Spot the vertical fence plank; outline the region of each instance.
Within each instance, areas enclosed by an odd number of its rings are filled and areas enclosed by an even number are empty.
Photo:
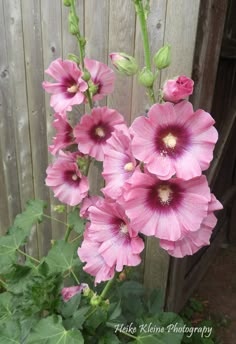
[[[6,45],[2,40],[1,50],[2,54],[6,48],[9,67],[9,84],[3,87],[3,100],[5,103],[5,112],[3,120],[5,122],[3,126],[4,130],[2,137],[2,144],[5,167],[5,178],[8,195],[10,219],[12,223],[14,216],[21,211],[21,203],[24,204],[27,199],[33,197],[32,186],[32,168],[30,152],[29,127],[25,75],[24,52],[22,28],[21,7],[19,1],[14,0],[12,1],[3,1],[3,10],[1,13],[5,19],[6,35],[5,39]],[[8,73],[6,68],[6,74]]]
[[[109,19],[109,53],[118,51],[119,52],[124,52],[130,55],[134,55],[135,33],[135,14],[134,7],[132,1],[126,1],[119,0],[115,1],[111,1]],[[128,77],[117,74],[116,75],[115,90],[114,94],[111,95],[108,100],[109,107],[115,108],[121,113],[122,113],[128,123],[130,122],[131,111],[132,95],[132,77]]]
[[[54,0],[46,1],[48,0],[41,0],[41,19],[42,33],[43,55],[43,59],[44,69],[48,68],[51,62],[57,58],[62,57],[62,1]],[[52,125],[54,110],[49,106],[50,100],[50,95],[45,93],[45,105],[47,129],[47,143],[48,145],[52,143],[52,138],[55,133],[54,129]],[[55,239],[61,238],[65,232],[65,225],[52,221],[52,238]],[[56,214],[54,211],[54,206],[60,204],[58,200],[54,198],[53,194],[50,190],[51,210],[51,215],[64,222],[66,218],[65,214]],[[50,163],[54,160],[50,153],[48,153],[48,162]],[[67,23],[63,21],[63,26],[67,26]],[[48,80],[48,76],[44,75],[44,79]]]

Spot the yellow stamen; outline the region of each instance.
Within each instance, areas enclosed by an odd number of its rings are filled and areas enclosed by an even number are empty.
[[[100,137],[102,138],[105,137],[105,132],[103,128],[99,127],[97,127],[95,131],[95,134]]]
[[[165,185],[160,185],[157,190],[158,194],[161,204],[169,204],[172,199],[172,196],[173,192],[170,187],[171,186]]]
[[[170,133],[162,139],[164,143],[167,148],[174,148],[176,146],[177,142],[177,137],[176,137],[171,133]]]
[[[134,164],[131,162],[127,163],[124,167],[124,170],[128,172],[131,172],[134,168]]]
[[[128,228],[126,224],[121,224],[120,227],[120,231],[125,234],[129,233],[128,232]]]
[[[75,85],[70,86],[72,87],[67,88],[67,91],[70,93],[76,93],[78,90],[79,86],[75,84]]]
[[[75,174],[72,175],[72,180],[75,181],[79,180],[78,179],[78,176]]]

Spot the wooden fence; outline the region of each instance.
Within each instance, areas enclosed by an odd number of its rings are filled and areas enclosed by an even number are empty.
[[[26,200],[36,198],[45,200],[48,204],[48,215],[53,214],[53,206],[58,203],[45,185],[45,171],[51,159],[47,147],[51,142],[54,133],[51,125],[53,112],[49,105],[49,96],[44,93],[41,84],[45,77],[44,71],[54,59],[61,57],[65,58],[69,52],[77,52],[76,41],[67,33],[67,21],[68,9],[62,6],[62,0],[0,0],[0,232],[4,233],[15,217],[24,207]],[[122,51],[136,56],[141,67],[144,60],[139,24],[135,15],[132,0],[77,0],[77,6],[80,17],[80,27],[88,41],[86,52],[88,56],[106,63],[109,52]],[[165,79],[181,74],[191,76],[200,0],[151,0],[151,12],[148,22],[152,54],[156,52],[164,43],[172,44],[172,65],[158,77],[156,88],[159,88]],[[103,103],[122,112],[128,122],[144,112],[148,105],[144,89],[138,85],[135,78],[125,78],[117,75],[115,92]],[[158,248],[157,240],[149,239],[147,243],[145,266],[145,280],[149,287],[159,284],[165,286],[169,260],[166,254]],[[44,254],[50,246],[50,238],[58,239],[65,230],[64,226],[48,220],[35,229],[30,240],[28,251],[36,256]],[[101,182],[98,177],[99,167],[94,167],[91,179],[95,190]],[[84,110],[82,106],[70,116],[73,121],[77,120]],[[60,220],[64,220],[63,214]]]

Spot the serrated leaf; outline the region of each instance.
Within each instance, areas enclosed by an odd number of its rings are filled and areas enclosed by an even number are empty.
[[[0,237],[0,274],[4,274],[9,271],[10,267],[15,263],[16,259],[16,252],[24,242],[26,236],[23,230],[18,228],[17,228],[13,234],[7,235]]]
[[[108,313],[108,320],[110,321],[115,319],[119,317],[121,313],[122,309],[121,311],[120,300],[118,303],[114,303],[110,304],[109,310]]]
[[[83,344],[84,342],[81,332],[78,330],[72,330],[66,331],[62,324],[62,321],[60,317],[50,316],[39,321],[37,325],[33,328],[25,344],[79,344]]]
[[[74,210],[68,214],[68,223],[74,230],[75,231],[79,234],[83,234],[85,229],[86,220],[80,217],[78,209],[76,209]]]
[[[90,306],[86,306],[84,307],[79,309],[74,313],[73,318],[75,325],[76,328],[81,329],[82,329],[82,326],[86,318],[85,317],[86,314],[90,308]]]
[[[11,319],[12,315],[13,315],[12,302],[13,297],[12,296],[9,292],[5,292],[0,294],[0,324],[1,324]]]
[[[69,243],[63,241],[63,240],[59,240],[55,242],[53,246],[50,250],[46,258],[45,257],[45,261],[48,265],[50,273],[51,272],[57,272],[64,273],[65,271],[69,271],[73,268],[81,265],[81,263],[77,255],[77,251],[78,245],[75,243]]]
[[[74,312],[78,309],[81,299],[81,294],[79,293],[75,295],[68,301],[62,303],[59,310],[61,314],[62,314],[64,318],[68,318],[72,316]]]
[[[43,218],[43,212],[47,205],[44,201],[40,200],[29,200],[26,206],[26,210],[20,214],[17,215],[14,222],[14,227],[16,227],[20,228],[25,231],[26,235],[29,235],[34,224],[42,222]]]
[[[100,337],[98,344],[117,344],[121,343],[117,336],[114,333],[110,332],[111,333],[106,333],[101,339]]]
[[[0,343],[3,344],[21,344],[21,332],[20,327],[18,323],[14,321],[9,321],[4,324],[5,325],[0,327]]]

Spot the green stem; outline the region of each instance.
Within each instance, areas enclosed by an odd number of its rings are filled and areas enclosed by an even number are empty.
[[[136,13],[139,19],[142,37],[143,44],[144,50],[145,62],[147,69],[151,71],[151,58],[149,40],[147,28],[147,24],[143,5],[143,0],[134,0]],[[149,86],[151,87],[147,87],[147,92],[149,97],[152,104],[156,102],[154,93],[153,86]]]
[[[93,107],[93,105],[92,98],[90,93],[88,89],[86,92],[86,97],[87,95],[88,102],[90,109],[91,111]]]
[[[70,270],[74,278],[78,285],[80,284],[80,283],[77,277],[72,269]]]
[[[18,248],[17,251],[21,254],[30,259],[38,264],[41,262],[37,259],[29,255],[23,251]]]
[[[68,227],[70,226],[66,223],[62,221],[48,215],[44,214],[42,215],[47,218],[62,224]]]
[[[65,234],[64,239],[65,242],[68,242],[69,237],[73,229],[73,227],[69,226],[68,227]]]
[[[116,278],[116,274],[112,279],[107,282],[100,296],[100,300],[102,301],[104,299],[111,288]]]

